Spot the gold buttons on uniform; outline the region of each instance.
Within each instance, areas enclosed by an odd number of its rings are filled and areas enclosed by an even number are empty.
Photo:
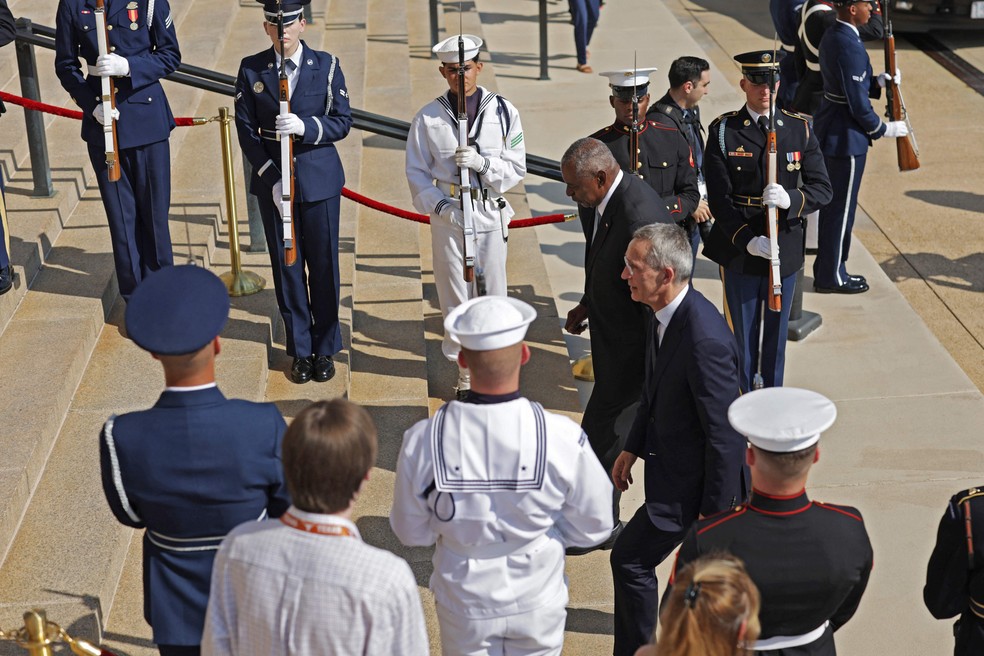
[[[111,30],[113,29],[113,25],[107,25],[107,30]]]

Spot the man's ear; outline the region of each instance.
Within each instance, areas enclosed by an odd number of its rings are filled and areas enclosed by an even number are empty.
[[[521,366],[527,364],[531,357],[531,352],[526,342],[523,342],[521,352]]]

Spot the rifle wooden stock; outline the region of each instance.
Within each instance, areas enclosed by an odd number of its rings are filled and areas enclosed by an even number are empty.
[[[887,117],[892,121],[905,121],[910,131],[906,137],[900,137],[896,139],[897,149],[897,158],[899,170],[903,172],[918,169],[920,166],[917,149],[914,142],[914,135],[907,116],[900,89],[893,78],[897,69],[895,41],[891,25],[887,15],[889,9],[885,6],[885,17],[886,31],[884,43],[886,70],[891,77],[886,83]]]
[[[112,182],[118,181],[121,176],[116,121],[113,117],[115,106],[115,83],[111,76],[101,76],[101,102],[104,116],[102,125],[105,142],[105,152],[108,180]],[[108,27],[105,17],[105,0],[96,0],[96,6],[94,14],[96,24],[98,55],[109,55],[109,36]]]
[[[767,306],[769,310],[776,312],[781,311],[782,303],[782,288],[778,242],[778,207],[772,206],[766,206],[766,234],[770,243],[769,290]],[[773,122],[768,133],[767,146],[767,169],[766,174],[767,184],[777,184],[777,139]]]

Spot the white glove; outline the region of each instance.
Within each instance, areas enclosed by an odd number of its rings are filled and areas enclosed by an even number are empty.
[[[455,162],[458,167],[466,167],[477,172],[481,171],[485,166],[486,162],[486,158],[480,155],[475,148],[468,146],[459,146],[455,152]]]
[[[272,185],[272,195],[273,203],[276,209],[279,218],[282,219],[282,194],[283,190],[282,181],[278,180]]]
[[[885,137],[896,138],[906,137],[909,133],[909,129],[904,121],[894,121],[886,123],[886,130],[884,134]]]
[[[94,70],[96,75],[107,77],[125,77],[130,75],[130,67],[127,59],[114,53],[98,56]]]
[[[887,72],[884,72],[878,75],[877,79],[878,83],[881,88],[885,88],[888,80],[892,79],[896,85],[901,85],[902,78],[900,69],[896,68],[895,74],[894,76]]]
[[[758,236],[749,241],[746,247],[749,254],[767,259],[771,259],[771,251],[769,238],[764,236]]]
[[[782,209],[789,209],[791,202],[788,192],[780,185],[776,183],[771,183],[765,187],[763,191],[762,200],[763,205],[771,207],[778,207]]]
[[[464,223],[463,213],[460,207],[452,203],[445,203],[440,212],[440,216],[452,224],[463,229]]]
[[[104,105],[100,102],[96,106],[92,112],[92,115],[98,124],[103,125],[105,117],[104,110]],[[120,116],[119,110],[113,107],[112,112],[112,120],[118,120]]]
[[[302,137],[305,132],[305,126],[300,117],[292,113],[278,115],[276,118],[276,130],[282,136],[295,135]]]

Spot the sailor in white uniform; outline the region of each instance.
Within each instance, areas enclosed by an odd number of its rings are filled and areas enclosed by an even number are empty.
[[[524,179],[526,172],[525,142],[519,114],[512,104],[497,94],[477,85],[477,78],[484,65],[479,61],[480,37],[461,35],[464,44],[466,109],[468,117],[468,146],[458,146],[458,34],[432,47],[442,63],[439,69],[450,89],[422,108],[412,120],[406,148],[406,173],[415,209],[430,216],[434,274],[442,315],[446,318],[451,310],[470,298],[484,293],[505,296],[508,223],[515,212],[502,196]],[[460,195],[460,165],[470,169],[472,215],[476,234],[475,244],[476,272],[483,273],[485,292],[464,281],[462,260],[463,238],[463,218]],[[457,358],[458,346],[445,335],[442,347],[445,356],[453,362]],[[459,370],[459,394],[468,390],[467,370]]]
[[[561,654],[568,594],[564,573],[565,547],[595,545],[610,535],[613,526],[610,502],[612,485],[579,426],[564,416],[554,415],[519,394],[519,370],[531,357],[523,339],[536,314],[530,305],[513,298],[484,296],[460,304],[445,320],[445,330],[460,346],[459,363],[471,370],[472,386],[464,401],[450,401],[431,418],[417,423],[405,433],[398,463],[391,526],[402,542],[410,547],[436,544],[430,585],[435,595],[443,654]]]

